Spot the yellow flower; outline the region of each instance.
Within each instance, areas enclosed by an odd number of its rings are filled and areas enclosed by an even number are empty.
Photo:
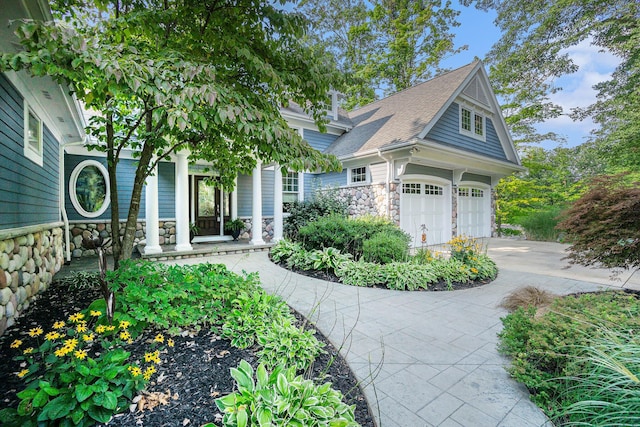
[[[22,344],[23,343],[22,340],[17,339],[13,341],[10,346],[12,348],[19,348]]]
[[[106,326],[106,330],[109,331],[113,331],[115,330],[115,326],[113,325],[108,325],[110,326]]]
[[[75,357],[81,360],[86,359],[84,358],[88,355],[87,354],[86,350],[78,350],[74,352]]]
[[[65,322],[63,321],[58,321],[54,323],[53,328],[56,329],[60,329],[64,327],[65,326]]]
[[[174,340],[170,338],[170,339],[167,340],[167,345],[170,347],[174,347]]]
[[[22,378],[28,374],[29,372],[29,370],[28,369],[24,369],[18,373],[17,376],[21,378]]]
[[[102,312],[98,310],[91,310],[90,312],[90,316],[94,317],[98,317],[102,315]]]
[[[84,314],[80,313],[76,313],[76,314],[69,316],[69,321],[73,322],[75,323],[80,321],[84,318]]]
[[[142,373],[141,369],[139,367],[135,366],[129,366],[128,369],[132,376],[135,377],[140,376]]]
[[[95,329],[96,332],[99,333],[104,333],[106,331],[106,327],[103,325],[98,325]]]
[[[130,322],[128,321],[124,321],[124,320],[119,322],[119,327],[122,329],[126,329],[130,326]]]
[[[124,340],[128,340],[132,337],[131,336],[129,332],[125,330],[126,331],[121,331],[119,335],[120,339]]]
[[[50,332],[45,335],[45,339],[51,341],[57,339],[61,337],[60,333],[53,331],[51,332]]]
[[[72,338],[64,341],[64,346],[69,348],[71,350],[75,349],[78,343],[78,341],[76,338]]]
[[[478,269],[477,269],[474,267],[471,268],[472,273],[476,274],[478,273]]]
[[[160,343],[164,342],[164,336],[161,334],[157,334],[153,341],[155,342],[159,342]]]
[[[152,353],[145,353],[144,360],[145,358],[145,362],[150,363],[148,362],[160,363],[159,354],[160,354],[159,350],[157,350]]]
[[[94,340],[94,334],[92,333],[88,334],[84,334],[83,337],[82,337],[85,342],[90,342]]]
[[[82,333],[87,331],[87,328],[86,323],[81,323],[77,325],[76,330],[78,333]]]
[[[154,372],[155,374],[156,370],[154,366],[150,366],[145,369],[145,371],[143,377],[145,380],[149,380],[153,374]]]
[[[73,350],[65,346],[63,346],[55,351],[54,354],[59,357],[62,357],[72,351]]]
[[[25,349],[24,348],[23,354],[27,355],[28,354],[32,354],[34,350],[34,348],[33,347],[29,347]]]
[[[38,326],[38,327],[30,329],[28,333],[30,337],[35,337],[41,335],[43,332],[42,328]]]

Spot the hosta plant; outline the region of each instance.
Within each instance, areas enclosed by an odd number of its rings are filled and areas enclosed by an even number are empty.
[[[298,427],[357,427],[354,417],[354,406],[343,404],[341,393],[331,388],[330,382],[318,386],[311,380],[295,375],[295,368],[285,369],[279,365],[270,374],[262,363],[254,372],[250,364],[243,360],[237,368],[231,368],[231,374],[236,382],[238,391],[217,399],[215,403],[224,414],[223,425],[240,427],[255,426]],[[215,427],[212,423],[203,427]]]
[[[274,367],[281,364],[295,368],[297,372],[307,370],[322,351],[324,344],[318,341],[314,334],[315,330],[306,330],[302,327],[297,327],[292,323],[294,318],[276,321],[271,325],[258,333],[257,341],[261,348],[257,353],[259,360],[268,367]]]

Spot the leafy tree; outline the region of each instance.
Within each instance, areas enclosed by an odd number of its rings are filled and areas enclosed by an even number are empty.
[[[376,91],[391,93],[402,90],[432,77],[434,72],[440,70],[440,62],[448,55],[460,51],[454,48],[452,28],[460,26],[456,19],[460,12],[451,8],[451,1],[442,2],[433,0],[376,0],[369,2],[361,0],[338,1],[308,0],[303,3],[303,10],[313,22],[313,40],[331,50],[341,68],[350,78],[345,107],[349,109],[366,104],[376,99]]]
[[[488,56],[491,67],[491,76],[498,94],[507,97],[507,109],[508,121],[518,137],[537,141],[551,135],[543,136],[537,135],[531,125],[568,112],[575,120],[590,116],[602,127],[593,137],[608,144],[610,156],[620,156],[630,165],[640,165],[640,125],[638,119],[640,114],[638,90],[640,81],[640,8],[639,2],[624,0],[549,0],[533,1],[507,0],[461,0],[465,5],[474,4],[482,10],[494,9],[499,13],[495,23],[502,31],[502,37],[493,47]],[[598,102],[587,109],[564,112],[550,101],[549,95],[561,88],[554,85],[557,78],[578,71],[578,66],[569,56],[567,49],[586,42],[617,55],[621,60],[610,80],[595,86],[598,91]]]
[[[24,49],[18,53],[3,53],[0,59],[0,71],[25,69],[37,76],[47,75],[70,86],[73,93],[88,107],[101,113],[93,118],[89,132],[99,141],[91,148],[106,152],[112,193],[111,222],[114,237],[119,235],[120,225],[116,168],[124,150],[131,150],[138,159],[123,240],[113,239],[115,264],[131,255],[143,184],[158,162],[177,150],[188,147],[192,157],[206,159],[219,174],[219,183],[230,189],[238,172],[249,173],[255,165],[257,156],[265,162],[277,161],[289,170],[340,168],[336,158],[324,156],[310,147],[282,118],[279,107],[293,101],[304,107],[323,129],[325,112],[322,103],[330,87],[338,85],[337,74],[321,49],[308,47],[302,41],[307,24],[302,15],[287,10],[287,0],[272,2],[264,0],[166,0],[162,2],[147,0],[57,0],[54,7],[58,20],[54,22],[21,22],[15,31]]]
[[[594,180],[587,192],[573,204],[558,227],[566,232],[568,238],[572,243],[568,257],[572,262],[588,266],[594,265],[610,268],[640,268],[640,182],[630,182],[626,174],[612,176],[602,176]]]

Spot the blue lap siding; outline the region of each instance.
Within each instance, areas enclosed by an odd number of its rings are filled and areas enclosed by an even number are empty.
[[[60,220],[59,201],[59,143],[43,122],[43,166],[40,166],[24,156],[24,107],[23,98],[13,85],[8,81],[4,75],[0,74],[0,181],[2,185],[0,193],[0,230],[55,222]]]

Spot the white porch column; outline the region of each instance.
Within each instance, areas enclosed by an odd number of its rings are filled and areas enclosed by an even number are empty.
[[[252,178],[252,237],[250,243],[253,244],[263,244],[265,243],[262,237],[262,182],[261,178],[262,168],[262,163],[258,158],[256,161],[256,167],[253,169]]]
[[[159,220],[158,197],[158,179],[157,175],[158,171],[157,166],[146,180],[145,199],[146,233],[146,245],[144,250],[145,254],[152,254],[161,253],[162,249],[159,244]]]
[[[189,222],[189,187],[188,182],[189,178],[188,171],[188,150],[183,150],[177,153],[175,184],[175,203],[176,225],[176,242],[175,251],[191,251],[192,247],[190,243]]]
[[[277,242],[282,239],[283,235],[283,200],[282,193],[283,189],[282,184],[282,173],[280,165],[276,165],[274,169],[274,231],[273,242]]]
[[[234,181],[234,189],[231,194],[231,219],[237,219],[238,215],[237,214],[237,200],[238,182],[237,175]]]

